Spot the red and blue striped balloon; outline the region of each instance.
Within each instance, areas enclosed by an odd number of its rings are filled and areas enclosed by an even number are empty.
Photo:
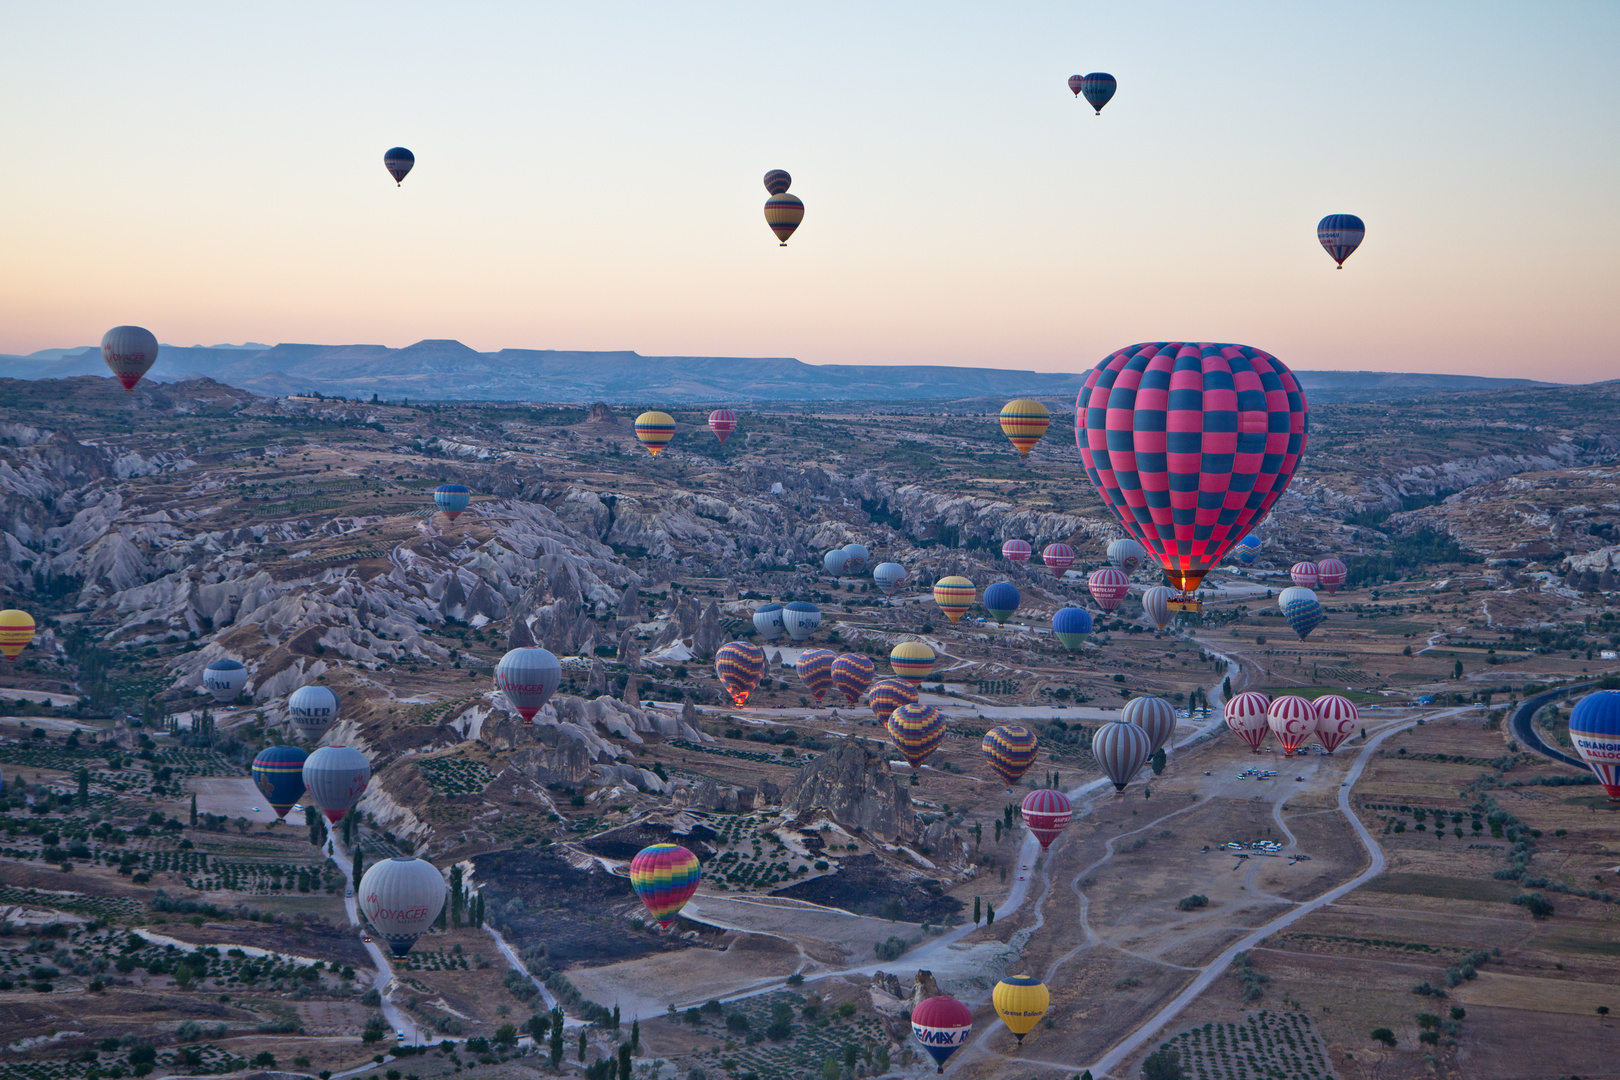
[[[1620,691],[1604,690],[1589,695],[1581,700],[1572,711],[1569,720],[1569,733],[1575,749],[1596,775],[1611,801],[1620,801]]]
[[[667,929],[671,926],[679,912],[696,891],[701,877],[701,867],[695,854],[681,845],[665,843],[649,846],[635,856],[630,863],[630,878],[632,887],[656,922]]]

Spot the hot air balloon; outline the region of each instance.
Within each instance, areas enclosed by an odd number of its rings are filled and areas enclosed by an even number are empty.
[[[949,996],[942,995],[922,1000],[912,1012],[912,1027],[914,1038],[937,1062],[939,1075],[943,1073],[944,1063],[957,1049],[965,1044],[971,1032],[972,1013],[963,1003]]]
[[[1243,692],[1224,703],[1224,716],[1226,725],[1255,753],[1259,753],[1269,729],[1268,719],[1270,700],[1263,694],[1256,692]]]
[[[752,620],[756,630],[766,641],[773,641],[783,633],[783,606],[778,603],[767,603],[755,609]]]
[[[820,702],[833,683],[832,669],[838,655],[830,650],[818,649],[806,649],[800,652],[797,664],[797,671],[801,680],[812,695],[815,701]]]
[[[986,610],[998,624],[1004,624],[1016,611],[1021,601],[1021,594],[1015,586],[1006,582],[998,582],[987,587],[983,596],[983,604]]]
[[[894,711],[902,705],[914,703],[920,698],[917,688],[910,683],[898,678],[887,678],[874,681],[870,688],[869,698],[874,714],[879,721],[886,723]]]
[[[1042,553],[1043,562],[1051,571],[1054,577],[1061,577],[1072,566],[1075,559],[1074,549],[1070,545],[1063,543],[1054,543],[1046,546]]]
[[[766,665],[766,659],[763,649],[759,646],[748,642],[734,641],[723,645],[715,653],[715,665],[719,680],[738,708],[745,705],[751,693],[757,688]]]
[[[782,195],[789,190],[791,183],[791,176],[786,170],[772,169],[765,174],[764,183],[769,195]]]
[[[300,800],[306,790],[301,771],[307,756],[303,750],[289,746],[274,746],[261,751],[253,761],[251,771],[253,781],[280,819]]]
[[[1146,731],[1132,723],[1121,721],[1112,721],[1100,725],[1093,736],[1091,749],[1108,778],[1121,793],[1147,762],[1152,753],[1151,739]]]
[[[673,438],[675,431],[675,421],[669,414],[659,411],[648,411],[639,415],[634,422],[635,435],[647,448],[655,458]]]
[[[1252,565],[1260,550],[1262,545],[1260,538],[1254,534],[1249,533],[1235,546],[1234,551],[1241,564],[1245,566]]]
[[[1354,703],[1342,695],[1324,695],[1313,702],[1317,718],[1315,734],[1329,756],[1358,729],[1360,722],[1359,711]]]
[[[1068,82],[1068,87],[1077,99],[1080,95],[1083,87],[1085,76],[1077,74],[1069,77]]]
[[[1304,588],[1314,589],[1318,583],[1319,577],[1318,568],[1315,563],[1307,561],[1296,562],[1291,568],[1290,575],[1294,585]]]
[[[1012,539],[1004,542],[1001,551],[1004,558],[1017,563],[1027,563],[1031,556],[1032,549],[1029,543],[1021,539]]]
[[[426,860],[401,856],[374,863],[364,874],[357,888],[358,905],[375,931],[386,941],[395,957],[406,957],[417,939],[435,923],[443,907],[448,890],[440,871]]]
[[[1311,701],[1296,695],[1284,695],[1273,700],[1268,711],[1268,726],[1284,750],[1286,756],[1292,756],[1309,738],[1316,730],[1317,716]]]
[[[1109,102],[1116,92],[1117,82],[1111,74],[1100,72],[1094,72],[1081,76],[1071,77],[1069,86],[1074,87],[1076,77],[1079,81],[1079,93],[1084,95],[1088,103],[1094,108],[1096,115],[1100,115],[1101,108]]]
[[[1141,597],[1144,613],[1159,631],[1163,631],[1173,622],[1173,614],[1168,604],[1174,596],[1173,590],[1163,586],[1154,586],[1145,590]]]
[[[972,581],[965,577],[954,575],[940,579],[933,588],[934,599],[951,623],[955,624],[974,602],[976,597],[976,589]]]
[[[1069,824],[1072,819],[1072,804],[1068,797],[1060,791],[1049,789],[1040,789],[1032,792],[1023,799],[1020,813],[1044,852]]]
[[[1330,557],[1319,561],[1317,565],[1319,586],[1330,594],[1336,593],[1346,580],[1348,572],[1347,566],[1340,559]]]
[[[1141,727],[1148,734],[1151,744],[1149,755],[1167,745],[1174,732],[1176,724],[1175,710],[1170,703],[1156,696],[1142,696],[1133,698],[1126,703],[1121,713],[1123,720]]]
[[[829,574],[835,577],[843,576],[849,560],[848,552],[841,548],[836,548],[825,553],[823,560],[824,569]]]
[[[27,613],[18,609],[7,609],[0,612],[0,654],[4,655],[8,661],[14,661],[21,651],[30,644],[36,633],[36,625],[34,619]]]
[[[884,562],[873,569],[873,578],[885,595],[892,596],[899,590],[906,580],[907,574],[905,568],[900,564],[892,562]]]
[[[1045,433],[1050,423],[1050,412],[1041,402],[1031,399],[1016,399],[1007,403],[1000,412],[1000,425],[1004,433],[1022,456],[1026,456]]]
[[[860,654],[845,653],[839,655],[832,665],[832,677],[834,687],[845,696],[848,703],[854,705],[872,684],[875,674],[875,665],[870,658]]]
[[[124,325],[115,327],[106,332],[101,343],[101,350],[104,361],[126,390],[130,393],[158,358],[159,344],[151,332],[141,327]]]
[[[316,684],[307,684],[293,692],[287,699],[289,721],[293,728],[310,741],[317,741],[336,722],[339,711],[339,702],[335,693],[327,686]]]
[[[1308,404],[1292,373],[1270,354],[1242,345],[1159,342],[1131,346],[1108,357],[1089,373],[1077,399],[1076,436],[1088,477],[1124,529],[1159,561],[1170,584],[1185,596],[1195,592],[1209,568],[1216,565],[1231,545],[1261,521],[1291,480],[1307,441]],[[1196,610],[1196,600],[1181,600],[1189,609]]]
[[[469,506],[471,497],[468,487],[456,484],[448,484],[437,487],[433,494],[433,500],[436,506],[452,522]]]
[[[409,150],[403,147],[394,147],[385,152],[384,161],[385,167],[389,173],[396,181],[396,186],[402,185],[402,181],[411,170],[415,162],[414,154]]]
[[[782,612],[782,625],[794,642],[809,640],[821,623],[821,613],[815,605],[802,601],[796,601],[786,605]]]
[[[1054,633],[1062,644],[1070,650],[1078,650],[1082,645],[1086,636],[1092,632],[1093,620],[1091,614],[1084,609],[1072,606],[1063,608],[1056,612],[1053,621]]]
[[[701,865],[693,852],[680,845],[664,843],[651,845],[638,853],[631,861],[629,870],[632,887],[655,921],[667,930],[671,927],[680,911],[696,891],[701,877]]]
[[[1303,642],[1311,631],[1325,620],[1325,613],[1314,592],[1308,588],[1293,587],[1282,590],[1277,601],[1285,620]]]
[[[788,240],[802,221],[804,214],[804,205],[798,197],[785,193],[770,196],[764,207],[765,220],[780,242],[780,246],[786,246]]]
[[[992,1003],[999,1017],[1021,1046],[1022,1038],[1037,1026],[1049,1007],[1049,991],[1039,979],[1025,975],[1005,977],[993,988]]]
[[[497,664],[494,675],[496,685],[525,723],[532,724],[534,717],[561,684],[561,669],[559,660],[548,650],[537,647],[524,647],[508,651]]]
[[[859,543],[850,543],[843,548],[848,558],[846,565],[846,573],[858,575],[862,573],[870,563],[870,552],[865,546]]]
[[[1344,262],[1359,246],[1365,235],[1364,222],[1358,216],[1351,214],[1331,214],[1321,219],[1317,227],[1318,240],[1341,271]]]
[[[1576,704],[1569,717],[1569,735],[1576,751],[1594,773],[1611,801],[1620,801],[1620,691],[1603,690],[1588,695]]]
[[[914,769],[918,769],[939,746],[946,734],[946,720],[938,708],[919,702],[913,702],[898,707],[891,713],[886,726],[892,742]]]
[[[708,420],[708,424],[722,446],[738,425],[737,414],[729,408],[722,408],[711,411]]]
[[[1123,572],[1112,567],[1104,567],[1093,571],[1088,578],[1088,588],[1091,594],[1105,613],[1113,613],[1129,593],[1129,580]]]
[[[1013,724],[995,727],[984,735],[981,744],[981,751],[991,767],[1004,782],[1010,794],[1012,786],[1024,775],[1037,759],[1039,743],[1036,734],[1025,726]]]
[[[247,683],[248,673],[245,667],[238,661],[227,658],[222,658],[207,665],[202,674],[202,684],[219,704],[228,704],[235,701]]]
[[[1147,556],[1146,550],[1133,539],[1119,538],[1108,544],[1107,557],[1112,565],[1128,576],[1133,575]]]
[[[890,663],[894,674],[915,684],[930,674],[935,666],[936,658],[934,651],[926,643],[914,640],[900,642],[891,650]]]
[[[368,785],[371,773],[369,762],[364,753],[355,748],[343,746],[324,746],[315,750],[302,765],[302,778],[316,806],[334,826],[356,805]]]

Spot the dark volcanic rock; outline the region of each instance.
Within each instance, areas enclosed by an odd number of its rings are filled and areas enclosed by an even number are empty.
[[[909,792],[895,781],[886,757],[872,752],[860,742],[848,741],[801,769],[783,792],[782,803],[785,816],[807,821],[819,811],[827,812],[842,828],[890,843],[914,841],[919,833],[919,821],[911,808]]]

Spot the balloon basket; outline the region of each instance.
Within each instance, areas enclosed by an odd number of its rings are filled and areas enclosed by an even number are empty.
[[[1201,613],[1201,600],[1193,597],[1182,597],[1168,600],[1166,604],[1170,610],[1190,613]]]

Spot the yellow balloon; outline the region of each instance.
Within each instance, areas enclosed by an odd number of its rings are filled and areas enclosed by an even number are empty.
[[[635,434],[655,458],[672,439],[675,433],[675,421],[669,414],[659,411],[650,411],[642,414],[636,418],[634,425]]]
[[[946,615],[951,623],[955,624],[976,600],[976,588],[970,579],[959,576],[949,576],[939,580],[934,587],[933,594],[936,602]]]
[[[15,609],[0,610],[0,652],[9,660],[15,660],[16,656],[30,643],[35,635],[35,623],[32,617],[25,612]]]
[[[1035,1028],[1048,1010],[1049,1002],[1049,991],[1039,980],[1029,976],[1014,976],[1001,980],[994,988],[992,998],[993,1005],[1002,1022],[1016,1036],[1020,1045],[1024,1035]]]
[[[1004,433],[1022,456],[1027,455],[1044,434],[1050,423],[1050,411],[1041,403],[1032,399],[1017,399],[1007,403],[1000,413],[1000,423]]]
[[[936,656],[933,650],[924,642],[913,640],[898,643],[891,652],[890,661],[894,674],[915,684],[930,674],[936,662]]]

